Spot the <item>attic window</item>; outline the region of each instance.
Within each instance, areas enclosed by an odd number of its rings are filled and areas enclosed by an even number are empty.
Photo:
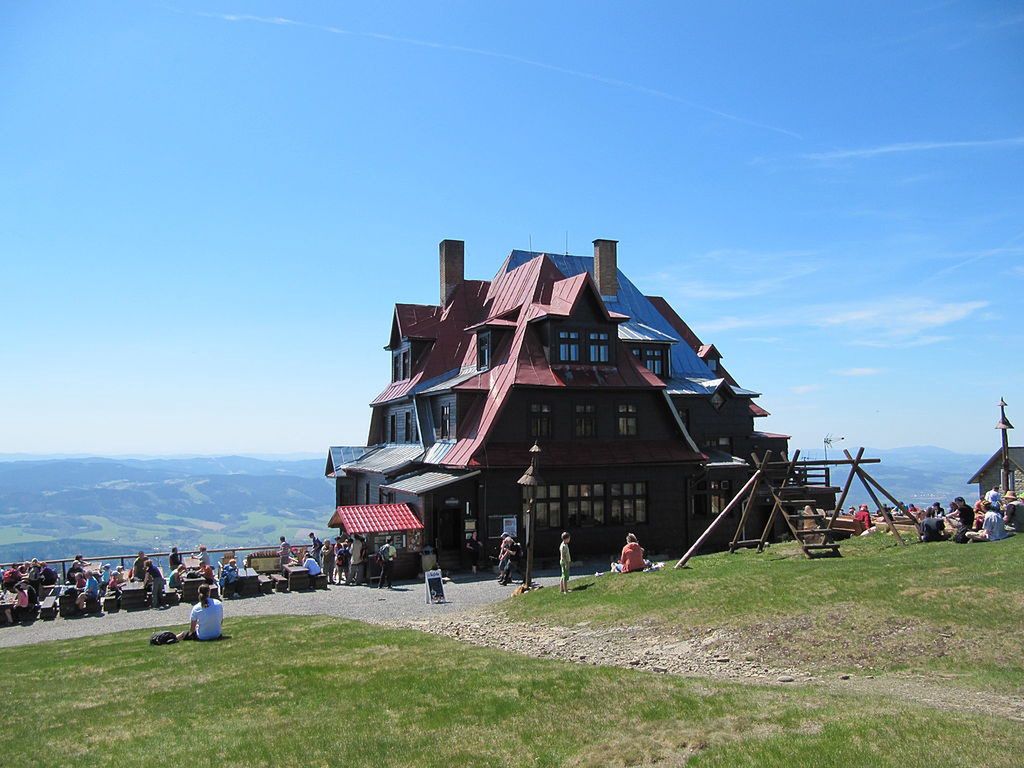
[[[595,332],[588,332],[588,343],[589,361],[592,363],[605,363],[609,362],[609,334],[606,332]]]
[[[407,348],[405,349],[397,350],[393,352],[393,381],[402,381],[410,378],[411,374],[411,351]]]
[[[718,360],[713,357],[707,357],[706,363],[709,369],[713,372],[717,372],[718,368]]]
[[[491,362],[491,349],[490,332],[484,331],[477,334],[477,370],[486,370],[490,368]]]
[[[649,347],[644,350],[645,356],[644,364],[646,368],[656,375],[663,377],[666,373],[665,367],[664,350],[658,347]]]
[[[711,403],[716,410],[719,410],[725,402],[724,396],[718,390],[711,396]]]
[[[579,362],[579,331],[563,331],[558,332],[559,342],[559,360],[563,362]]]

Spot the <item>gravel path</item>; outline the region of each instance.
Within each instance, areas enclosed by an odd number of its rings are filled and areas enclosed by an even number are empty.
[[[461,574],[445,585],[447,604],[427,605],[425,597],[425,585],[420,581],[398,583],[391,591],[365,587],[331,586],[329,590],[262,595],[258,597],[225,600],[225,618],[270,615],[327,615],[375,623],[398,624],[406,621],[456,616],[508,598],[515,586],[499,586],[492,575]],[[78,638],[137,629],[172,627],[184,628],[189,620],[190,604],[156,610],[151,609],[48,621],[38,620],[28,626],[0,626],[0,648],[63,639]],[[534,581],[546,587],[558,585],[557,573],[544,571]]]

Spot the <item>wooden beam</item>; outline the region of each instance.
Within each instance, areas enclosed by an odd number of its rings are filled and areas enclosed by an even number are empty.
[[[909,519],[913,522],[919,536],[922,533],[921,524],[917,517],[910,514],[903,504],[894,497],[872,476],[864,470],[859,470],[864,478],[872,484],[881,493],[889,500]]]
[[[759,541],[758,552],[762,552],[768,537],[773,529],[776,516],[781,513],[785,518],[785,513],[777,496],[772,491],[773,501],[773,507]],[[793,467],[797,464],[800,454],[799,448],[788,462],[786,475],[783,479],[780,489],[786,487],[793,474]]]
[[[858,451],[850,470],[848,477],[839,500],[835,507],[826,527],[827,529],[831,529],[837,516],[841,513],[854,479],[856,476],[857,469],[862,459],[864,451],[862,446]]]
[[[744,505],[742,513],[732,540],[730,543],[730,553],[734,553],[736,548],[737,542],[741,539],[748,516],[756,500],[756,495],[762,482],[759,480],[751,489]],[[756,467],[757,463],[756,455],[751,454]],[[770,449],[766,454],[766,458],[771,454]]]
[[[700,548],[715,529],[746,495],[754,484],[760,481],[763,473],[759,468],[751,477],[741,489],[704,531],[676,564],[675,568],[682,568],[686,563]]]
[[[866,473],[858,466],[856,470],[857,474],[865,489],[869,494],[883,518],[886,522],[889,529],[893,534],[895,539],[899,545],[906,545],[906,544],[896,527],[894,522],[868,481],[865,477]],[[850,457],[849,451],[844,449],[845,454]]]

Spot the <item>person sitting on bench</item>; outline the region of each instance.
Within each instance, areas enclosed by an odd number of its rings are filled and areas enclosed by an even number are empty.
[[[221,590],[222,597],[233,597],[239,594],[239,576],[236,559],[232,558],[223,566],[220,580]]]
[[[210,597],[211,587],[207,584],[201,584],[199,588],[199,602],[193,606],[190,616],[190,628],[178,635],[178,640],[194,640],[205,641],[218,639],[221,635],[223,615],[223,606],[221,601]]]
[[[78,595],[76,601],[76,606],[79,611],[84,611],[90,599],[98,601],[99,597],[99,582],[95,575],[92,571],[87,570],[84,572],[85,582]]]
[[[307,569],[311,578],[319,575],[323,572],[320,565],[311,553],[307,553],[302,566]]]

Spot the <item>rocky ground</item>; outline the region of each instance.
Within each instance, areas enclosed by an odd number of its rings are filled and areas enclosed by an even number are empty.
[[[1002,716],[1024,722],[1024,698],[962,689],[952,683],[940,683],[917,676],[888,674],[881,678],[854,670],[828,667],[815,672],[769,664],[748,649],[758,644],[742,633],[715,629],[668,635],[640,626],[614,627],[593,627],[587,621],[568,627],[537,626],[513,621],[486,609],[451,616],[403,620],[387,624],[447,636],[461,641],[534,657],[551,658],[581,664],[625,667],[656,673],[730,681],[785,685],[794,684],[815,685],[831,690],[890,695],[941,709]]]

